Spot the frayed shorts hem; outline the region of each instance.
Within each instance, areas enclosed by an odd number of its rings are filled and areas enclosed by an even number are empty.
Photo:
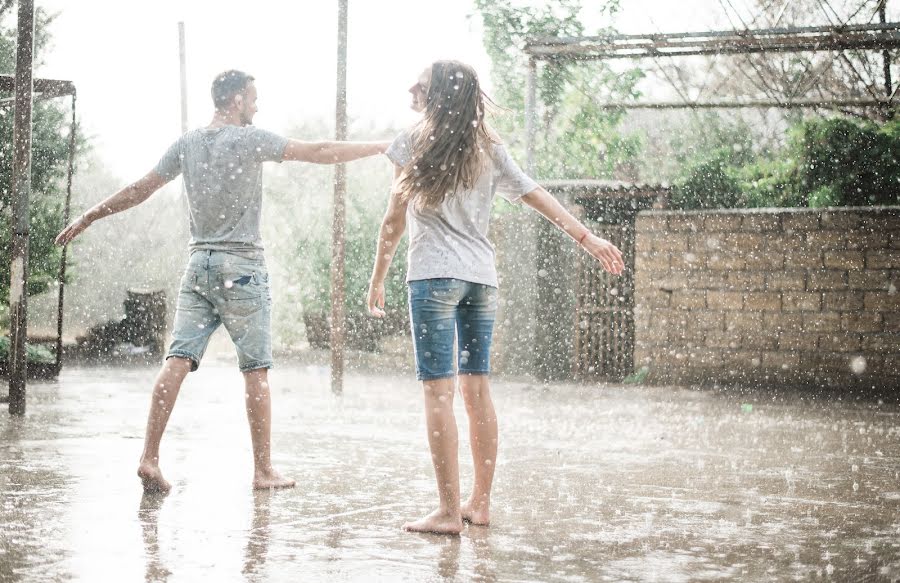
[[[196,371],[199,367],[200,361],[200,357],[194,354],[181,350],[171,350],[166,354],[165,360],[174,357],[184,358],[188,359],[192,361],[191,372]]]
[[[253,370],[264,369],[269,369],[274,368],[274,361],[255,361],[241,365],[240,366],[240,373],[249,372]]]
[[[491,371],[462,370],[453,372],[436,374],[417,374],[417,381],[429,381],[455,377],[461,375],[488,376]]]

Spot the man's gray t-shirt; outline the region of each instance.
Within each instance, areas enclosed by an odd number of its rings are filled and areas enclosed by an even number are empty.
[[[281,162],[288,140],[282,136],[251,126],[223,126],[214,128],[201,128],[187,132],[170,147],[156,166],[155,171],[164,178],[170,180],[183,173],[190,215],[191,249],[219,250],[263,250],[260,232],[260,223],[262,200],[262,163],[266,161]]]
[[[485,167],[471,190],[458,190],[435,209],[416,209],[412,203],[407,207],[407,220],[410,236],[407,281],[441,278],[452,278],[497,287],[498,282],[495,264],[495,250],[487,236],[494,194],[498,193],[511,202],[516,202],[524,195],[538,188],[538,184],[524,173],[512,159],[502,145],[496,144],[485,161]],[[386,152],[387,157],[398,166],[406,166],[411,160],[411,144],[410,131],[403,131],[393,142]]]

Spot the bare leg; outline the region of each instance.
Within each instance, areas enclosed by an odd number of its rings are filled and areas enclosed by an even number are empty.
[[[453,407],[454,387],[455,383],[453,377],[424,382],[426,421],[429,442],[438,488],[440,504],[438,509],[422,519],[404,524],[404,530],[416,532],[430,532],[442,534],[459,534],[463,526],[460,512],[459,495],[458,436]]]
[[[490,521],[490,496],[495,467],[498,444],[498,429],[497,418],[490,394],[488,375],[460,375],[460,389],[464,399],[469,420],[470,441],[474,466],[474,482],[472,494],[466,502],[460,506],[463,519],[475,525],[487,526]]]
[[[287,488],[295,486],[295,481],[281,476],[271,465],[271,398],[267,375],[267,369],[257,369],[244,373],[246,392],[246,408],[251,435],[254,463],[254,476],[253,485],[254,489]]]
[[[137,473],[141,479],[145,493],[167,493],[172,486],[164,479],[159,466],[159,449],[161,440],[184,379],[191,369],[192,360],[179,357],[173,357],[166,360],[155,382],[147,424],[144,448]]]

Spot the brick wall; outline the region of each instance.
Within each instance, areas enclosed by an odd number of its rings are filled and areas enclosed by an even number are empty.
[[[646,211],[638,214],[635,273],[636,332],[635,369],[647,365],[656,381],[729,381],[777,383],[859,384],[891,388],[900,384],[900,206],[875,208],[681,212],[673,211]]]

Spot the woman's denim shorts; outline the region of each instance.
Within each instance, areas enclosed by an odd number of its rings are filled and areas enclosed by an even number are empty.
[[[411,327],[415,355],[417,380],[425,381],[455,376],[454,363],[456,359],[458,374],[487,375],[490,371],[490,351],[497,304],[497,287],[448,278],[439,278],[413,281],[409,282],[409,300]],[[457,350],[454,354],[454,339]]]

